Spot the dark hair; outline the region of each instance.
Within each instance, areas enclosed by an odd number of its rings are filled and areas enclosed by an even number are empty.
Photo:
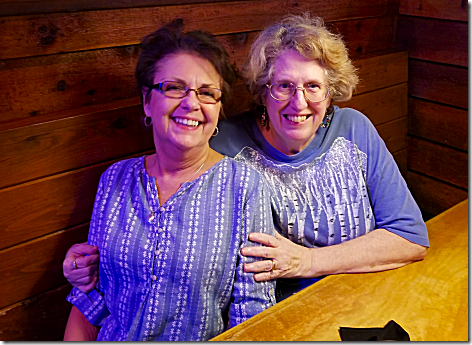
[[[235,70],[229,61],[229,57],[223,46],[209,33],[198,30],[189,32],[182,32],[183,22],[181,19],[175,19],[171,23],[164,26],[143,38],[141,44],[141,52],[139,56],[136,68],[136,76],[138,89],[142,102],[147,102],[149,99],[143,99],[143,87],[148,87],[152,85],[158,62],[168,55],[184,52],[197,55],[209,61],[213,66],[223,80],[222,91],[222,100],[221,115],[224,116],[223,107],[229,100],[231,93],[231,89],[237,77]]]

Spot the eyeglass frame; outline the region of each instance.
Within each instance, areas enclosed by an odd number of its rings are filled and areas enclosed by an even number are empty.
[[[295,84],[291,82],[289,82],[294,88],[292,95],[287,99],[282,100],[275,97],[272,93],[272,86],[276,83],[266,84],[264,85],[269,89],[269,93],[272,98],[278,101],[288,101],[292,99],[296,93],[297,90],[302,90],[304,96],[307,101],[314,103],[320,103],[324,101],[329,98],[329,94],[330,94],[328,85],[327,85],[323,83],[316,83],[325,86],[327,91],[324,99],[319,101],[313,101],[308,98],[306,92],[306,88],[302,86],[295,86]]]
[[[201,103],[208,104],[216,104],[221,101],[223,94],[223,90],[213,87],[202,87],[194,89],[195,88],[189,88],[188,85],[175,81],[168,80],[149,86],[149,90],[147,93],[148,96],[153,89],[158,91],[166,97],[174,99],[182,99],[186,97],[189,93],[191,91],[195,91],[197,98]],[[185,93],[181,96],[183,97],[174,97],[167,95],[166,94],[164,90],[162,90],[162,85],[167,82],[172,82],[179,83],[183,85],[185,85]],[[202,88],[204,88],[217,90],[221,92],[221,96],[217,99],[215,99],[215,102],[206,102],[201,99],[198,91]]]

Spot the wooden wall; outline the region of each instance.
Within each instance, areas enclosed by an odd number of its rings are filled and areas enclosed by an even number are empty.
[[[409,140],[407,182],[425,217],[434,216],[468,197],[468,1],[454,0],[449,1],[435,0],[401,0],[396,39],[398,48],[409,50],[409,98],[408,132]]]
[[[70,306],[64,299],[71,289],[62,275],[62,261],[67,250],[73,243],[85,241],[99,175],[116,160],[153,152],[151,133],[143,125],[133,74],[141,37],[174,18],[182,18],[187,30],[203,28],[215,34],[227,48],[234,62],[240,65],[258,31],[288,13],[312,12],[323,17],[333,29],[344,35],[362,80],[357,93],[351,101],[340,106],[353,106],[371,118],[405,174],[407,165],[408,53],[395,48],[395,27],[401,0],[368,0],[357,2],[346,0],[266,0],[238,1],[146,0],[128,1],[76,0],[0,1],[0,177],[0,287],[0,340],[61,340]],[[240,80],[234,93],[239,97],[227,111],[230,115],[248,108],[248,95]],[[465,153],[466,148],[442,143],[441,150]],[[447,65],[441,62],[439,66],[460,76],[464,67]],[[420,73],[427,62],[414,60],[409,68]],[[455,113],[464,115],[461,102],[453,108]],[[420,139],[416,145],[437,145],[430,141]],[[446,105],[428,103],[432,108]]]

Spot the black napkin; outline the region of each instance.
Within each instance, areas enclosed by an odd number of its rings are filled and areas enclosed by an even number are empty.
[[[346,341],[409,341],[410,339],[408,333],[398,324],[395,321],[391,320],[382,328],[360,328],[340,327],[339,331],[341,340]]]

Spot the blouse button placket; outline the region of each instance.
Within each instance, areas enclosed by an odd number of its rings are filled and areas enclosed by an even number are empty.
[[[152,286],[152,282],[157,280],[157,275],[159,268],[160,265],[159,256],[162,251],[159,247],[159,234],[163,233],[164,232],[164,228],[165,227],[161,226],[163,221],[163,214],[166,210],[166,208],[162,206],[157,210],[159,211],[157,215],[157,222],[156,226],[157,230],[156,242],[155,246],[153,262],[153,270],[152,268],[153,273],[151,277],[152,281],[151,284]]]

